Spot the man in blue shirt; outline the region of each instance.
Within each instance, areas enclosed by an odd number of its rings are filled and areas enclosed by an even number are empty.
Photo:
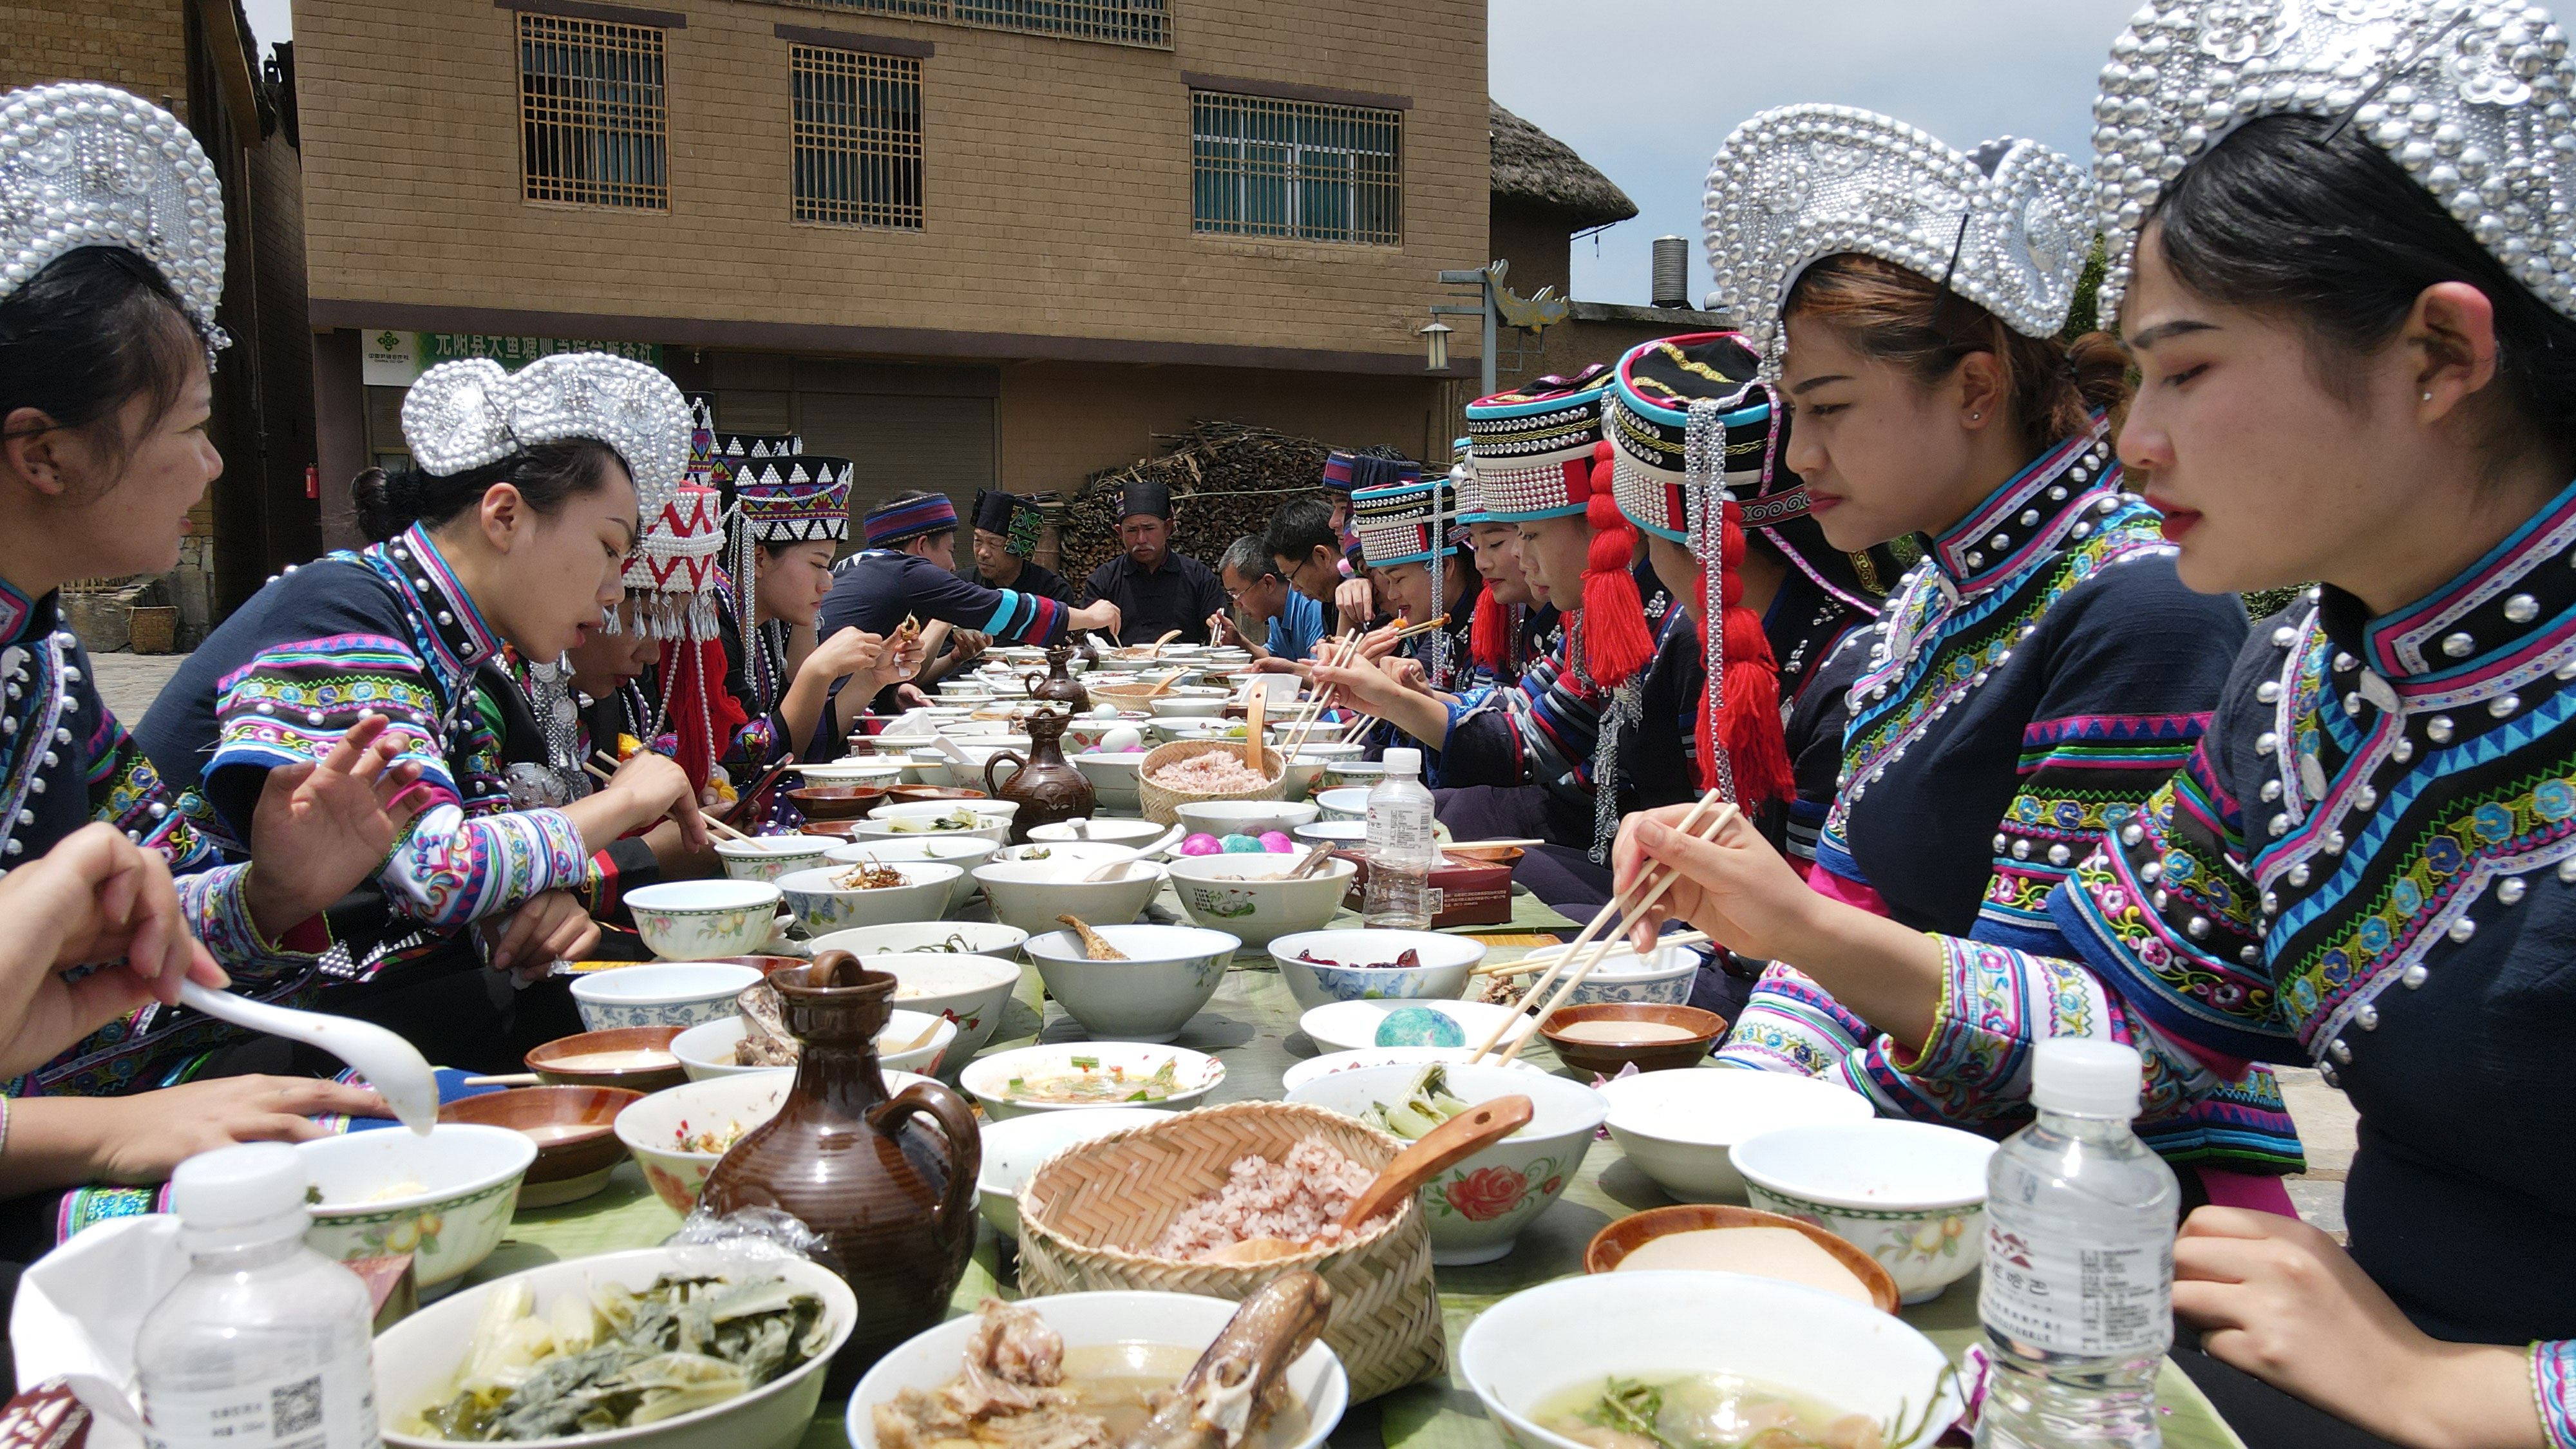
[[[1307,659],[1324,631],[1323,609],[1314,600],[1286,584],[1263,538],[1248,535],[1238,538],[1221,557],[1219,576],[1225,593],[1245,620],[1268,620],[1267,641],[1257,644],[1244,636],[1222,609],[1208,620],[1212,640],[1246,648],[1257,662],[1275,659],[1287,663]]]

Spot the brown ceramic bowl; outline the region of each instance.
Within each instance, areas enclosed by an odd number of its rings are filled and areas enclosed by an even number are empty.
[[[1684,1006],[1632,1003],[1595,1003],[1558,1009],[1543,1022],[1540,1033],[1568,1066],[1610,1077],[1632,1061],[1640,1072],[1693,1066],[1709,1054],[1717,1037],[1725,1031],[1728,1022],[1716,1013]],[[1680,1028],[1693,1033],[1688,1039],[1628,1042],[1567,1039],[1558,1034],[1567,1026],[1580,1022],[1638,1023]]]
[[[1797,1231],[1821,1247],[1862,1281],[1877,1308],[1892,1315],[1898,1311],[1899,1297],[1890,1273],[1853,1243],[1803,1220],[1750,1208],[1718,1204],[1686,1204],[1646,1210],[1611,1222],[1591,1239],[1584,1257],[1586,1273],[1612,1272],[1627,1255],[1651,1239],[1686,1231],[1748,1227],[1788,1228]]]
[[[888,792],[891,798],[883,803],[893,804],[956,800],[978,800],[990,798],[987,792],[978,789],[914,785],[893,786]]]
[[[868,811],[888,803],[888,791],[882,787],[862,786],[814,786],[785,791],[786,795],[808,819],[833,820],[854,820],[864,818]]]
[[[846,819],[826,820],[808,819],[799,829],[799,833],[832,839],[847,843],[858,839],[857,826],[864,822],[858,819]]]
[[[525,1054],[524,1064],[547,1084],[622,1089],[648,1093],[683,1084],[687,1079],[685,1069],[669,1050],[670,1042],[685,1028],[663,1026],[623,1028],[583,1033],[547,1042]],[[606,1066],[564,1065],[568,1060],[606,1053],[657,1052],[667,1063]]]
[[[530,1136],[537,1142],[538,1154],[525,1176],[518,1203],[521,1208],[552,1206],[585,1198],[603,1189],[613,1168],[628,1155],[613,1129],[615,1116],[645,1095],[635,1090],[589,1086],[547,1085],[480,1094],[452,1101],[439,1108],[438,1121],[507,1127]]]
[[[748,966],[766,975],[781,969],[810,964],[807,958],[791,956],[759,955],[693,958],[712,963]]]

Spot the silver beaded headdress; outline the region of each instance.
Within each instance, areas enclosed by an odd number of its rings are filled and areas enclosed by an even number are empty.
[[[574,439],[594,439],[616,450],[633,479],[641,518],[658,516],[681,480],[687,464],[693,419],[685,397],[662,372],[644,363],[604,353],[571,352],[540,357],[512,374],[487,357],[443,363],[420,375],[405,397],[401,417],[403,435],[417,465],[432,476],[447,476],[495,463],[528,447]]]
[[[2569,229],[2576,198],[2576,76],[2563,34],[2542,7],[2505,0],[2152,0],[2114,44],[2095,106],[2101,225],[2108,238],[2108,269],[2099,295],[2102,323],[2111,325],[2134,271],[2137,239],[2163,190],[2189,163],[2248,121],[2276,113],[2328,117],[2355,127],[2407,171],[2523,283],[2562,315],[2576,318],[2576,238]]]
[[[51,262],[74,250],[100,246],[130,249],[153,264],[173,289],[211,353],[230,344],[215,320],[223,284],[225,226],[218,175],[191,132],[169,113],[120,89],[93,83],[62,83],[18,90],[0,104],[0,297],[16,292]]]
[[[1706,188],[1705,240],[1718,291],[1711,302],[1762,356],[1764,380],[1776,379],[1783,350],[1782,307],[1802,271],[1816,260],[1845,252],[1871,255],[1938,281],[2025,336],[2050,336],[2066,323],[2090,246],[2093,185],[2071,161],[2037,142],[2006,138],[1966,155],[1913,127],[1880,115],[1840,106],[1798,105],[1760,113],[1732,133],[1713,159]]]

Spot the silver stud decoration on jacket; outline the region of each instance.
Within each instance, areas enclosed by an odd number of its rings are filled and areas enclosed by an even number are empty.
[[[1797,105],[1760,113],[1730,134],[1710,165],[1704,213],[1705,240],[1717,288],[1710,301],[1764,358],[1764,381],[1777,378],[1782,350],[1781,308],[1806,266],[1844,252],[1871,255],[1936,280],[2027,336],[2051,336],[2066,323],[2090,247],[2093,185],[2073,162],[2038,142],[2006,138],[1965,155],[1919,129],[1874,113],[1839,106]]]
[[[2543,7],[2500,0],[2152,0],[2114,44],[2094,108],[2100,224],[2108,239],[2108,269],[2099,296],[2103,326],[2111,326],[2134,271],[2139,236],[2167,186],[2194,160],[2248,121],[2282,113],[2345,121],[2404,168],[2522,283],[2561,314],[2576,319],[2576,235],[2569,218],[2576,201],[2576,76],[2564,36]]]
[[[122,90],[90,82],[22,88],[0,101],[0,298],[15,292],[62,255],[88,247],[122,247],[148,259],[170,285],[211,352],[229,344],[214,320],[223,285],[225,227],[219,177],[193,135],[171,114]]]
[[[641,517],[652,518],[669,502],[686,469],[693,420],[685,398],[664,374],[647,364],[604,353],[571,352],[540,357],[512,374],[487,357],[443,363],[425,372],[410,388],[402,407],[402,432],[417,464],[431,476],[447,476],[483,467],[535,446],[575,439],[596,439],[615,450],[633,477]]]

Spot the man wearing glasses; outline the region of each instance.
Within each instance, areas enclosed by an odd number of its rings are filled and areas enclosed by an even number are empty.
[[[1212,639],[1219,643],[1236,645],[1249,650],[1257,664],[1277,660],[1275,668],[1308,658],[1324,629],[1323,607],[1283,579],[1262,538],[1246,534],[1232,543],[1220,560],[1219,578],[1225,593],[1245,621],[1268,621],[1267,639],[1257,643],[1244,636],[1224,610],[1210,617],[1208,623]]]

